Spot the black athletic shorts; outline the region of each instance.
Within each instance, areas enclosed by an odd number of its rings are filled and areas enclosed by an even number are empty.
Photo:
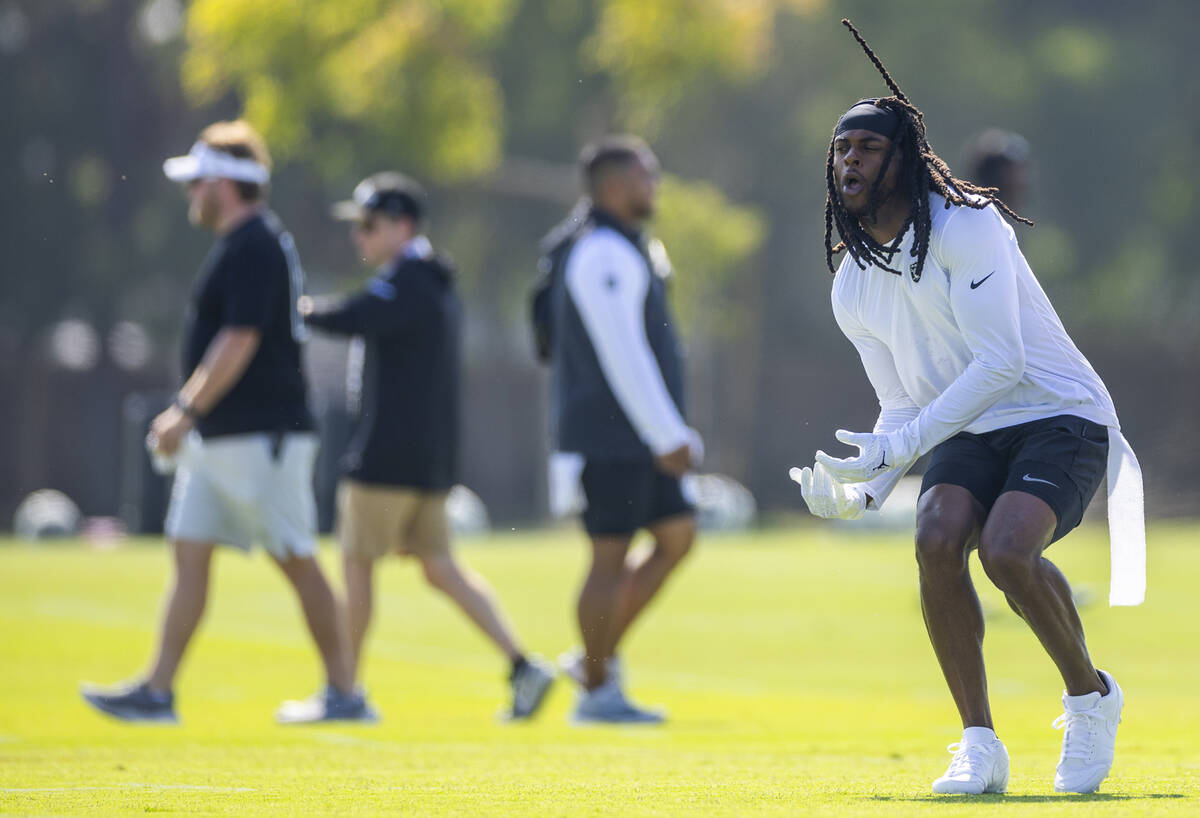
[[[1022,491],[1044,500],[1055,512],[1058,523],[1051,542],[1059,540],[1076,527],[1107,471],[1108,431],[1105,426],[1071,415],[1061,415],[1000,429],[983,434],[959,433],[935,447],[922,482],[921,493],[938,484],[953,484],[967,489],[988,512],[1000,494],[1011,491]]]
[[[680,479],[659,471],[651,461],[609,461],[588,459],[582,474],[582,484],[588,505],[582,515],[585,530],[592,535],[631,535],[639,529],[668,518],[694,512],[694,506],[684,498]]]

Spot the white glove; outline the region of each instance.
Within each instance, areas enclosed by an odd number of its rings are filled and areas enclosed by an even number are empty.
[[[854,433],[846,430],[838,430],[835,435],[838,441],[860,449],[858,456],[842,459],[837,458],[817,450],[815,457],[817,464],[824,466],[836,480],[846,483],[865,482],[893,469],[906,467],[918,458],[917,452],[907,451],[899,434]]]
[[[860,485],[839,483],[819,462],[812,468],[790,468],[789,477],[800,485],[803,497],[813,515],[823,518],[834,518],[852,520],[860,518],[866,509],[867,495]]]

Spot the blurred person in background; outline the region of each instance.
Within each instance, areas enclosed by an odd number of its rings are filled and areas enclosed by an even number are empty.
[[[572,718],[578,722],[660,723],[664,713],[636,706],[626,696],[616,651],[625,634],[692,547],[696,531],[693,505],[683,496],[681,478],[702,456],[700,437],[684,420],[684,361],[668,305],[666,277],[670,267],[660,243],[649,241],[642,229],[656,210],[659,164],[642,139],[614,136],[584,149],[581,162],[590,209],[579,208],[543,242],[545,281],[535,298],[534,319],[540,354],[552,365],[551,424],[554,437],[551,470],[551,509],[560,514],[579,509],[591,544],[591,565],[578,598],[577,613],[584,649],[563,656],[563,668],[581,687]],[[655,540],[646,558],[635,561],[628,552],[637,530],[646,528]]]
[[[966,151],[968,170],[967,178],[982,188],[997,188],[997,197],[1014,210],[1020,211],[1026,205],[1031,184],[1030,175],[1030,144],[1024,137],[1011,131],[991,128],[977,134],[968,140]]]
[[[215,234],[217,241],[201,267],[188,304],[184,333],[183,370],[188,376],[171,406],[153,420],[148,441],[157,458],[175,461],[178,466],[165,527],[174,555],[175,579],[167,597],[156,658],[146,677],[113,692],[85,688],[84,699],[101,711],[128,721],[176,721],[173,688],[176,672],[205,610],[213,552],[219,543],[246,550],[261,542],[295,590],[324,665],[328,687],[308,702],[287,702],[278,714],[281,721],[356,720],[370,717],[363,697],[354,690],[339,607],[316,558],[315,508],[311,484],[317,441],[308,404],[300,354],[303,326],[295,307],[304,279],[293,240],[264,202],[271,163],[264,142],[251,126],[241,120],[214,124],[204,130],[188,155],[164,162],[167,177],[186,186],[190,222]]]
[[[373,613],[373,574],[376,561],[389,554],[412,555],[419,561],[429,584],[447,595],[505,655],[510,665],[511,703],[505,715],[514,720],[534,716],[554,679],[553,669],[521,648],[488,583],[458,560],[452,547],[445,501],[458,475],[461,309],[450,262],[437,254],[420,229],[425,200],[420,185],[400,173],[381,171],[356,186],[352,199],[333,206],[335,217],[352,223],[351,234],[359,258],[379,270],[364,290],[347,297],[301,298],[299,312],[310,327],[353,338],[346,386],[355,428],[341,464],[345,473],[338,487],[337,515],[346,586],[352,675],[360,676],[363,646]]]
[[[968,554],[977,547],[983,570],[1037,637],[1064,679],[1063,711],[1054,725],[1065,730],[1053,787],[1060,792],[1093,792],[1110,771],[1124,695],[1111,674],[1093,666],[1068,581],[1043,552],[1076,527],[1106,473],[1114,560],[1113,604],[1139,604],[1144,594],[1144,535],[1140,473],[1103,382],[1071,340],[1019,249],[1014,232],[1002,215],[1027,224],[990,190],[956,178],[927,142],[924,121],[853,27],[844,20],[894,93],[889,98],[860,100],[838,119],[827,157],[826,256],[831,273],[835,254],[847,252],[835,272],[831,301],[837,324],[859,353],[882,410],[871,433],[837,432],[836,438],[860,452],[842,460],[817,451],[815,466],[792,470],[812,514],[852,520],[879,506],[917,458],[931,452],[917,510],[916,543],[921,599],[927,630],[964,727],[948,770],[931,784],[935,793],[975,794],[1006,791],[1009,778],[1008,753],[993,729],[982,649],[985,621],[969,572]],[[842,242],[831,242],[835,226]]]

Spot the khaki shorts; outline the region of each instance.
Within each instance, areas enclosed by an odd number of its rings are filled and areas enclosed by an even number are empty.
[[[390,553],[407,554],[428,554],[449,551],[450,539],[445,509],[446,492],[431,492],[408,488],[368,484],[345,479],[339,483],[337,500],[338,518],[338,536],[342,549],[357,556],[374,559]]]

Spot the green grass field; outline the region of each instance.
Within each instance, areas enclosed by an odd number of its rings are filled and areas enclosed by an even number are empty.
[[[1200,814],[1200,639],[1194,589],[1200,570],[1200,527],[1153,527],[1148,603],[1137,610],[1107,608],[1107,543],[1103,530],[1083,530],[1056,547],[1053,555],[1090,602],[1083,610],[1093,655],[1120,680],[1128,697],[1114,772],[1096,796],[1060,796],[1051,791],[1060,735],[1049,726],[1060,710],[1061,681],[1033,638],[989,586],[987,653],[997,728],[1013,756],[1010,794],[972,799],[929,796],[929,781],[943,771],[959,726],[921,625],[909,538],[847,535],[818,525],[793,530],[706,539],[625,647],[633,695],[641,702],[666,704],[673,718],[665,728],[571,728],[565,723],[572,693],[561,680],[536,723],[511,727],[495,720],[504,693],[502,661],[460,615],[420,582],[414,565],[392,561],[381,572],[379,618],[369,649],[366,682],[385,719],[380,726],[279,728],[271,719],[279,700],[310,694],[321,681],[294,602],[265,556],[220,555],[208,613],[176,688],[182,727],[124,726],[88,710],[76,694],[79,680],[113,682],[139,673],[149,656],[168,565],[163,545],[149,541],[102,552],[79,545],[0,544],[0,812],[26,814],[415,815],[660,816],[699,815],[1056,815],[1120,816]],[[496,588],[531,649],[553,656],[575,643],[572,598],[585,557],[580,533],[512,533],[463,543],[462,553]]]

